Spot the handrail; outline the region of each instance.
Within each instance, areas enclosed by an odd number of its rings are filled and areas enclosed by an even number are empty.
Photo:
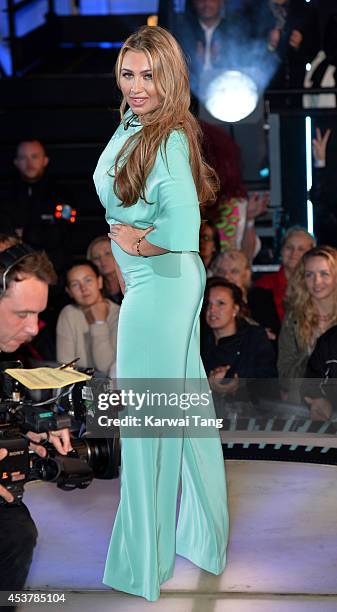
[[[305,88],[295,88],[273,89],[266,89],[264,93],[267,95],[280,95],[299,94],[318,95],[322,95],[334,93],[337,94],[337,87],[333,87],[311,88]]]

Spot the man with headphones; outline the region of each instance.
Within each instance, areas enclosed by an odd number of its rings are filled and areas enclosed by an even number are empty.
[[[0,253],[0,351],[13,352],[23,343],[31,340],[38,332],[38,315],[47,306],[48,286],[56,281],[56,274],[50,261],[44,252],[36,252],[26,245],[20,244],[11,247]],[[37,536],[37,530],[28,510],[24,504],[12,505],[13,497],[5,487],[0,486],[0,495],[7,503],[0,504],[0,591],[22,591],[28,573]],[[71,449],[69,430],[62,430],[49,433],[48,439],[60,453],[66,455]],[[29,447],[41,456],[45,456],[46,450],[39,443],[46,439],[47,434],[36,434],[29,431],[28,436],[32,441]],[[0,461],[6,456],[7,450],[1,448],[1,437],[0,439]],[[1,610],[7,610],[5,606]],[[12,606],[8,610],[13,610]]]

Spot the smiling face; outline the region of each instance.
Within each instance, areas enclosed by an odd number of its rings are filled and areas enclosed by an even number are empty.
[[[102,240],[102,241],[95,243],[91,249],[91,254],[90,258],[93,263],[98,267],[100,273],[104,276],[116,272],[115,261],[111,250],[111,246],[109,240]]]
[[[119,86],[127,103],[135,114],[142,116],[152,112],[160,106],[160,99],[156,88],[153,81],[153,73],[148,56],[142,51],[127,50],[122,61],[119,80]]]
[[[334,274],[328,259],[322,256],[316,256],[314,257],[310,257],[305,263],[304,273],[305,283],[309,293],[314,300],[318,301],[330,298],[335,290],[336,284],[336,270]]]
[[[206,311],[206,322],[218,336],[234,334],[236,330],[236,322],[235,318],[239,311],[239,306],[234,302],[231,290],[227,288],[219,286],[210,289],[208,299]]]
[[[67,274],[67,291],[69,295],[79,306],[86,307],[92,306],[101,300],[102,277],[96,275],[93,269],[88,265],[79,265],[70,269]]]
[[[0,341],[0,350],[8,352],[13,352],[22,344],[31,340],[38,332],[38,314],[46,308],[48,295],[48,287],[47,283],[34,277],[27,277],[20,281],[13,281],[10,285],[5,295],[0,301],[0,318],[1,322]]]

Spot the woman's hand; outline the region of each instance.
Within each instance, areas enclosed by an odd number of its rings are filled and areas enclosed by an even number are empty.
[[[223,395],[228,395],[233,394],[237,391],[239,384],[239,379],[237,374],[234,374],[233,379],[227,379],[231,382],[224,382],[224,379],[227,373],[231,366],[227,365],[216,368],[210,372],[208,379],[212,390]]]
[[[265,213],[270,202],[270,197],[269,192],[265,192],[262,196],[255,192],[249,197],[247,208],[247,221],[254,219],[260,215]]]
[[[303,398],[309,406],[310,410],[310,418],[313,420],[325,421],[330,419],[332,415],[332,405],[327,399],[322,397],[318,398],[312,398],[307,396]]]
[[[115,242],[120,248],[128,254],[138,256],[136,246],[138,241],[141,237],[146,235],[154,229],[154,226],[146,229],[140,229],[135,227],[131,225],[123,224],[114,224],[110,226],[110,233],[108,234],[109,238]]]
[[[316,128],[316,138],[313,139],[312,144],[313,152],[313,156],[316,162],[326,162],[326,149],[329,138],[331,133],[331,129],[327,129],[323,135],[322,134],[320,128]]]
[[[93,305],[83,309],[86,319],[89,325],[93,324],[97,321],[106,321],[109,311],[109,305],[107,301],[102,298],[102,300]]]

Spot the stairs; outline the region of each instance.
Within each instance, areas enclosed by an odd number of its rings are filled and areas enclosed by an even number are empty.
[[[94,190],[92,175],[99,156],[118,124],[120,96],[113,77],[113,71],[121,40],[137,27],[146,23],[147,15],[62,16],[50,15],[45,25],[18,39],[15,47],[16,65],[25,75],[21,77],[0,78],[0,204],[13,176],[13,160],[17,143],[24,139],[39,139],[45,144],[50,160],[48,171],[66,191],[72,193],[78,214],[78,220],[74,228],[73,255],[78,256],[85,254],[88,243],[96,236],[108,232],[103,209]]]

